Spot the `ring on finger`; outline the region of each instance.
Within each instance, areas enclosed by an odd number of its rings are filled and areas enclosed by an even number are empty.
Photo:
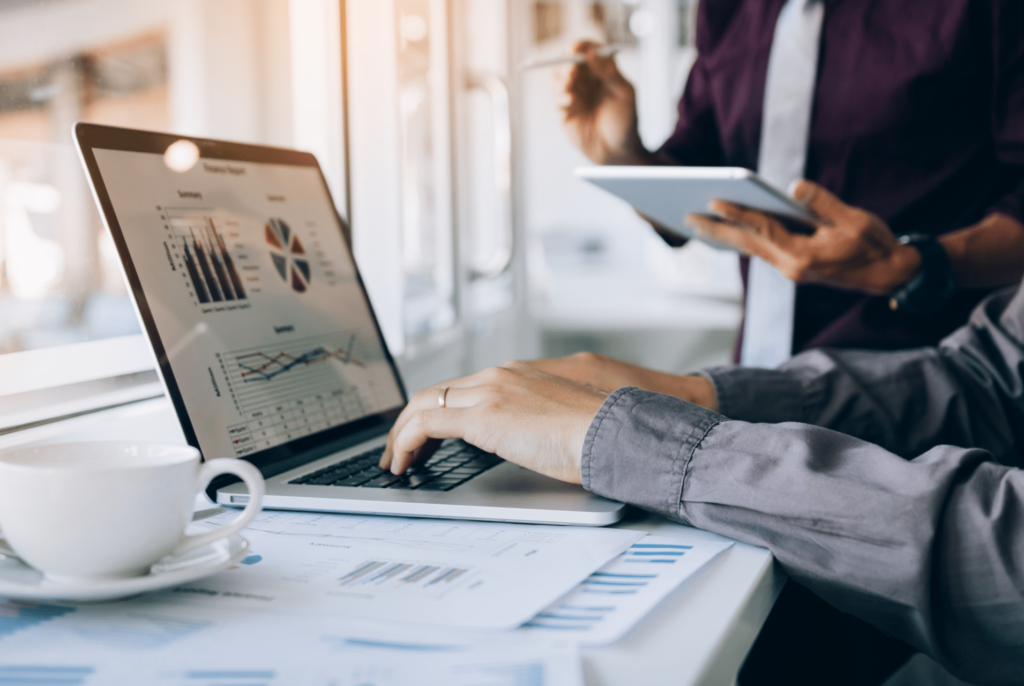
[[[446,399],[449,388],[450,387],[446,385],[441,387],[439,391],[438,402],[440,408],[446,408]]]

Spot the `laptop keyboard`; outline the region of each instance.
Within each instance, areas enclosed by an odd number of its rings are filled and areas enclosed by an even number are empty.
[[[367,488],[385,488],[398,490],[449,491],[503,462],[498,456],[483,451],[462,441],[446,441],[428,460],[411,468],[404,475],[396,476],[378,466],[384,447],[376,448],[292,480],[289,484],[316,485],[323,486],[328,485]]]

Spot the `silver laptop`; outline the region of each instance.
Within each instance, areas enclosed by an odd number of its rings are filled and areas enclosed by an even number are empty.
[[[446,441],[432,458],[398,478],[376,466],[388,432],[407,400],[402,381],[386,346],[316,159],[309,153],[79,123],[74,136],[98,206],[115,242],[136,310],[154,352],[159,373],[188,441],[207,458],[236,457],[255,463],[267,480],[266,508],[577,525],[608,525],[622,517],[624,506],[506,462],[460,441]],[[248,499],[241,485],[215,481],[209,492],[221,504],[241,507]]]

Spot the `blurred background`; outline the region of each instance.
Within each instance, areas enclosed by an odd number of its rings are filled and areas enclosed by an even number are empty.
[[[641,136],[653,148],[672,132],[678,98],[694,56],[692,32],[697,0],[0,0],[0,355],[128,337],[139,331],[113,246],[99,219],[71,142],[71,124],[78,120],[307,149],[318,155],[341,213],[351,224],[354,249],[389,343],[413,388],[511,359],[591,350],[667,370],[681,371],[728,361],[740,313],[740,287],[734,256],[696,243],[672,250],[626,205],[574,178],[573,168],[588,163],[564,135],[556,102],[558,69],[521,70],[525,62],[565,54],[581,37],[621,45],[617,64],[637,88]]]

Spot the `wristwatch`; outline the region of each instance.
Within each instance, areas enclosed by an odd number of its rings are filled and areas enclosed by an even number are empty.
[[[916,248],[920,253],[922,258],[921,267],[912,279],[894,293],[890,298],[889,305],[892,310],[914,315],[925,314],[938,310],[957,292],[958,286],[946,251],[933,236],[926,234],[910,234],[898,237],[900,243]]]

